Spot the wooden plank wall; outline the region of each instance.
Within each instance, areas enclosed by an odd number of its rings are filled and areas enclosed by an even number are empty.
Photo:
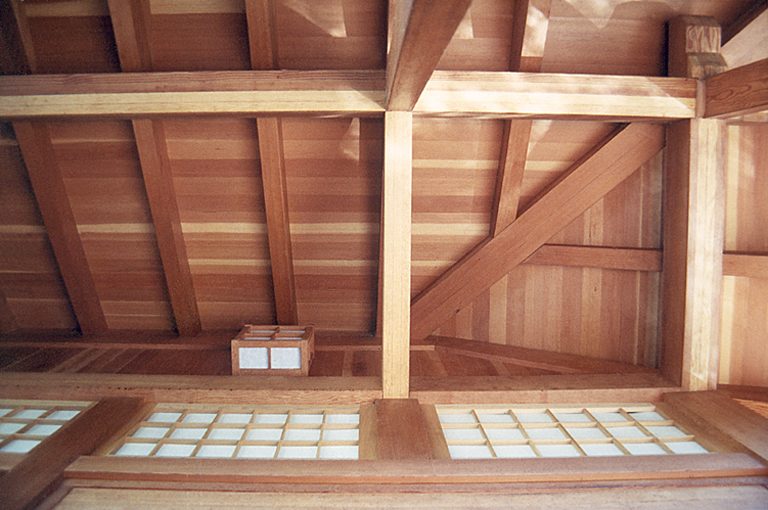
[[[768,199],[768,159],[765,148],[768,144],[768,126],[764,124],[729,125],[728,134],[726,177],[726,209],[725,252],[768,255]],[[768,343],[768,279],[743,276],[725,276],[723,282],[723,306],[720,367],[720,383],[742,385],[768,386]]]

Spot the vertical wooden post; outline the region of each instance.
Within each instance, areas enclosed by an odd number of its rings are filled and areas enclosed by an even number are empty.
[[[725,129],[722,121],[698,118],[669,124],[667,132],[667,154],[664,171],[664,242],[662,288],[662,372],[672,380],[690,390],[714,389],[717,385],[719,352],[724,214],[724,151]],[[669,70],[671,75],[705,78],[724,69],[720,55],[720,27],[710,18],[682,17],[671,20],[669,30]]]
[[[384,123],[384,163],[382,193],[382,266],[381,270],[382,320],[382,386],[384,398],[407,398],[409,393],[410,307],[411,218],[412,180],[412,114],[408,112],[386,112]]]

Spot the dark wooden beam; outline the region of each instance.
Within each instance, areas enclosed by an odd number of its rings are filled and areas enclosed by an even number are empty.
[[[245,4],[251,64],[252,69],[256,70],[279,69],[275,5],[274,0],[245,0]]]
[[[411,0],[409,1],[390,1],[389,23],[390,41],[387,62],[387,109],[406,111],[412,110],[471,3],[471,0],[442,0],[438,2],[427,0]]]
[[[632,124],[608,139],[579,161],[551,188],[499,235],[480,245],[440,277],[412,301],[411,336],[415,339],[423,339],[435,330],[454,313],[471,302],[477,295],[504,276],[530,256],[549,239],[633,173],[640,166],[660,151],[664,144],[663,127],[651,124]]]
[[[150,26],[151,14],[148,0],[108,0],[108,5],[122,72],[134,72],[149,71],[153,70],[150,43],[151,30]]]
[[[0,3],[0,25],[2,29],[0,33],[0,73],[5,74],[28,74],[36,71],[36,60],[27,18],[23,11],[24,7],[18,0],[9,0]]]
[[[48,127],[42,123],[19,121],[13,125],[20,148],[55,257],[81,331],[85,334],[98,334],[107,331],[107,324],[88,261],[85,254],[75,218],[68,198],[62,174],[55,156]]]

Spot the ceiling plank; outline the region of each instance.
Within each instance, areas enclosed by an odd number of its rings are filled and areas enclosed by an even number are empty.
[[[481,244],[412,301],[411,335],[413,339],[423,339],[434,331],[457,310],[470,303],[477,295],[504,276],[530,256],[550,238],[565,227],[662,149],[664,144],[663,127],[652,124],[633,124],[624,128],[574,165],[549,191],[544,194],[499,235]]]
[[[387,61],[387,110],[408,111],[412,110],[471,3],[471,0],[442,0],[438,2],[430,0],[410,0],[406,1],[390,1],[389,8],[390,43]]]
[[[251,68],[256,70],[279,69],[277,31],[274,0],[245,0],[245,5],[248,33]]]
[[[682,78],[533,73],[489,72],[435,71],[415,107],[414,113],[442,116],[476,116],[566,119],[634,120],[641,119],[667,120],[679,118],[691,118],[695,115],[696,93],[696,80]]]
[[[8,300],[0,288],[0,333],[7,333],[18,329],[18,325],[15,317],[7,301]]]
[[[143,179],[152,216],[159,251],[170,300],[178,332],[183,336],[193,336],[199,333],[201,329],[200,319],[191,271],[184,241],[171,168],[167,150],[165,133],[161,122],[143,119],[137,119],[132,122],[142,171]]]
[[[115,38],[122,72],[134,72],[149,71],[153,69],[150,44],[150,28],[151,14],[148,0],[108,0],[108,4],[113,31]]]
[[[282,128],[280,119],[272,117],[259,117],[257,122],[261,176],[263,185],[268,239],[269,245],[275,301],[276,317],[279,324],[297,324],[298,318],[288,207],[287,186],[283,148]]]
[[[543,245],[524,261],[524,264],[578,267],[591,267],[605,269],[650,272],[660,272],[662,268],[662,255],[660,250],[652,249],[606,247],[594,246]]]
[[[410,337],[409,332],[410,302],[412,168],[412,114],[407,112],[386,112],[384,122],[384,162],[382,192],[382,238],[381,275],[382,388],[384,398],[407,398],[409,391],[409,363]]]
[[[28,74],[36,71],[36,60],[27,17],[24,11],[24,6],[17,0],[12,0],[0,3],[0,24],[3,28],[0,32],[0,68],[5,74]]]
[[[91,271],[84,250],[67,194],[62,174],[56,158],[47,124],[21,121],[13,124],[14,129],[46,230],[76,317],[83,334],[95,334],[104,333],[107,329],[107,324]]]
[[[706,89],[705,117],[726,119],[756,112],[768,111],[768,58],[708,78],[705,83]]]

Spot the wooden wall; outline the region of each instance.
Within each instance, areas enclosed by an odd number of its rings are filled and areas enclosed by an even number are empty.
[[[728,149],[726,177],[726,215],[725,252],[732,252],[768,255],[768,157],[768,124],[730,125],[728,131]],[[723,283],[723,310],[720,369],[720,382],[726,384],[768,386],[768,283],[768,279],[743,276],[725,276]]]

